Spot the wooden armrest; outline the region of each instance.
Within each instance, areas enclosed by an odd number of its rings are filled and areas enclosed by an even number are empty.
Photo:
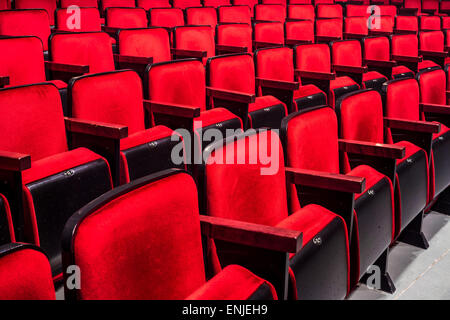
[[[364,59],[364,64],[368,65],[369,66],[387,68],[392,68],[396,66],[398,62],[394,61],[388,61],[376,60]]]
[[[176,56],[188,57],[195,58],[203,58],[207,56],[207,52],[205,51],[186,50],[185,49],[171,48],[171,53]]]
[[[340,37],[324,36],[316,35],[315,38],[316,42],[330,42],[340,40],[342,39]]]
[[[440,130],[440,124],[423,121],[413,121],[400,119],[388,118],[384,118],[384,125],[390,128],[403,130],[419,132],[428,133],[438,133]]]
[[[2,87],[10,84],[10,77],[8,76],[0,76],[0,86]]]
[[[448,53],[446,52],[433,51],[419,50],[419,54],[423,55],[421,56],[438,57],[447,57],[448,55]]]
[[[142,64],[146,65],[154,63],[153,62],[153,57],[141,57],[124,55],[118,54],[114,54],[114,58],[115,62],[122,63]]]
[[[293,184],[333,190],[352,193],[361,193],[365,188],[365,178],[349,176],[347,175],[326,173],[317,171],[291,168],[286,168],[286,177],[288,182]]]
[[[257,97],[253,94],[249,94],[241,92],[215,88],[211,87],[207,87],[206,90],[206,95],[210,97],[220,99],[227,100],[244,103],[254,103],[256,98]]]
[[[236,53],[245,53],[249,50],[248,49],[247,47],[243,47],[226,45],[220,45],[218,44],[214,47],[216,47],[216,50],[219,54],[219,52]]]
[[[344,34],[343,32],[344,38],[349,39],[362,39],[368,36],[367,34],[360,34],[344,32]]]
[[[181,105],[172,103],[159,102],[150,100],[143,100],[144,106],[149,112],[153,113],[157,113],[192,119],[200,116],[200,108],[192,106],[185,105]]]
[[[256,80],[257,86],[275,88],[273,89],[291,90],[295,90],[299,89],[299,83],[297,82],[284,81],[276,80],[261,78],[257,77]]]
[[[214,239],[255,247],[282,252],[295,253],[299,252],[302,247],[302,232],[281,228],[233,220],[215,217],[200,215],[201,234]]]
[[[312,44],[312,41],[310,40],[305,40],[289,39],[285,39],[285,44],[288,45],[292,46],[302,44]]]
[[[90,135],[112,139],[122,139],[128,137],[128,127],[120,125],[111,124],[91,121],[77,119],[65,117],[65,126],[67,131],[74,133],[78,133]]]
[[[70,64],[60,63],[49,61],[45,61],[45,65],[46,69],[53,71],[65,72],[77,74],[84,74],[89,73],[89,66],[87,65],[78,65]]]
[[[368,70],[369,69],[365,66],[360,67],[352,66],[334,65],[333,66],[333,70],[338,72],[349,73],[353,73],[362,74],[367,72]]]
[[[321,80],[333,80],[336,78],[336,74],[334,73],[313,72],[311,71],[304,71],[296,69],[295,72],[296,75],[301,77],[302,78],[307,78]]]
[[[432,104],[424,103],[420,103],[420,107],[424,113],[433,113],[437,114],[450,115],[450,106],[444,105]]]
[[[393,55],[391,56],[392,60],[393,60],[401,62],[409,62],[416,63],[421,62],[423,61],[423,57],[419,56],[418,57],[414,56],[405,56],[397,55]]]
[[[405,147],[389,144],[385,144],[368,142],[342,139],[339,139],[339,150],[345,152],[355,154],[360,154],[364,155],[380,157],[394,159],[402,159],[405,155]]]
[[[23,154],[5,151],[0,151],[0,169],[2,170],[15,171],[23,171],[27,169],[31,168],[31,157],[32,156]]]

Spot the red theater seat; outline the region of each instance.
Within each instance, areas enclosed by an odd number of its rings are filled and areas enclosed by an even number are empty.
[[[55,18],[54,13],[57,7],[57,1],[55,0],[15,0],[15,9],[42,9],[46,11],[48,15],[50,25],[55,25],[54,16]]]
[[[234,6],[239,5],[247,5],[250,9],[253,16],[254,13],[254,9],[255,5],[259,3],[259,1],[257,0],[233,0],[232,3]]]
[[[395,33],[398,34],[417,34],[419,30],[419,26],[418,17],[414,16],[400,16],[400,15],[396,17],[395,22]]]
[[[164,126],[158,126],[146,129],[146,121],[144,113],[143,90],[140,78],[135,72],[131,71],[118,71],[78,77],[71,81],[69,91],[71,116],[76,119],[92,121],[100,126],[104,123],[128,127],[128,136],[111,139],[116,147],[112,151],[106,144],[102,150],[99,146],[92,145],[98,152],[107,158],[113,172],[114,180],[124,184],[149,174],[173,167],[185,168],[185,163],[174,164],[171,158],[172,147],[179,142],[172,142],[171,137],[175,132]]]
[[[349,39],[359,39],[364,37],[368,35],[369,33],[368,25],[367,21],[367,17],[346,17],[344,20],[344,38]]]
[[[96,0],[60,0],[60,8],[67,8],[74,5],[81,7],[91,7],[98,8],[98,1]]]
[[[169,0],[136,0],[136,6],[144,9],[147,10],[154,8],[169,8],[171,7],[170,2]]]
[[[425,69],[430,67],[439,66],[444,69],[448,54],[445,50],[445,39],[443,31],[423,31],[419,33],[419,53],[423,56],[424,60],[419,66],[419,69]]]
[[[184,25],[184,14],[182,9],[178,8],[154,8],[149,10],[149,20],[151,26],[155,26],[168,28],[170,30],[175,27]]]
[[[338,122],[335,111],[327,106],[318,106],[308,108],[293,114],[283,120],[282,127],[282,134],[288,165],[293,168],[305,170],[312,170],[336,175],[345,179],[347,175],[365,178],[366,184],[362,191],[355,194],[354,212],[352,206],[348,206],[346,213],[342,209],[334,208],[334,212],[339,212],[349,226],[353,218],[353,230],[349,230],[351,241],[351,287],[355,286],[360,279],[364,280],[366,271],[373,263],[381,269],[380,289],[391,292],[395,289],[387,272],[387,258],[394,231],[394,190],[390,179],[384,174],[386,167],[380,163],[389,163],[395,167],[395,158],[381,156],[383,152],[377,152],[377,148],[386,150],[395,149],[397,153],[397,157],[401,157],[403,149],[384,145],[361,143],[354,141],[338,139]],[[290,188],[292,207],[298,207],[302,200],[301,189]],[[347,162],[346,153],[350,148],[359,151],[353,157],[359,157],[359,163],[353,162]],[[332,190],[325,201],[332,202],[333,197]],[[349,198],[342,194],[341,199]],[[347,170],[341,170],[347,166]],[[390,176],[393,176],[393,169]]]
[[[290,276],[290,299],[342,299],[347,295],[348,281],[348,244],[346,223],[341,217],[319,205],[322,202],[313,202],[311,198],[319,199],[321,192],[327,193],[321,185],[304,183],[318,172],[285,168],[283,152],[278,135],[272,131],[259,130],[239,134],[211,145],[205,151],[205,182],[208,187],[205,194],[205,211],[212,217],[224,218],[299,231],[303,232],[303,248],[297,253],[292,252],[289,256]],[[305,206],[289,212],[286,183],[295,183],[298,187],[313,190],[314,197],[305,196]],[[231,257],[230,253],[255,260],[254,255],[249,249],[239,250],[216,242],[219,261],[225,261]],[[286,264],[285,255],[274,256],[267,254],[253,262],[260,265],[260,269],[269,265]],[[355,181],[355,189],[361,190],[364,180],[360,178]],[[338,178],[327,176],[338,189],[341,184]],[[331,267],[322,261],[334,261]],[[268,157],[263,159],[257,154],[264,154]],[[225,157],[230,158],[235,161],[225,161]],[[270,173],[264,173],[264,169],[269,169]],[[347,190],[353,198],[353,191]],[[321,246],[316,245],[320,240]],[[284,287],[284,279],[281,282]],[[248,192],[251,187],[252,193]]]
[[[343,10],[341,5],[337,4],[316,4],[316,8],[317,18],[338,18],[342,19],[343,17]]]
[[[89,7],[85,8],[80,8],[80,23],[76,23],[78,22],[73,19],[74,12],[65,8],[59,9],[56,10],[55,29],[56,31],[71,32],[93,32],[102,30],[102,21],[100,17],[100,14],[97,8]]]
[[[201,7],[202,5],[201,0],[172,0],[172,6],[175,8],[185,9],[189,7]]]
[[[418,43],[418,37],[414,34],[407,35],[393,35],[390,37],[391,43],[391,53],[392,59],[396,61],[400,65],[393,69],[393,74],[394,78],[399,78],[409,76],[411,72],[416,73],[423,64],[423,60],[422,56],[419,56]]]
[[[441,24],[442,20],[441,17],[437,16],[420,16],[419,18],[420,30],[423,31],[440,31],[441,29]]]
[[[38,248],[32,245],[14,243],[0,246],[0,300],[55,300],[55,289],[52,280],[50,267],[48,259],[45,253]]]
[[[332,71],[330,49],[328,44],[307,44],[305,45],[300,45],[295,48],[295,66],[297,75],[300,79],[301,85],[313,84],[318,87],[328,95],[328,104],[333,107],[338,98],[346,93],[359,89],[359,85],[352,78],[345,76],[336,77],[336,73]]]
[[[203,3],[204,6],[207,7],[212,7],[217,8],[221,6],[230,6],[231,4],[230,0],[204,0]]]
[[[202,235],[209,238],[212,234],[207,232],[213,228],[228,227],[228,231],[241,236],[244,232],[243,225],[237,224],[231,225],[229,221],[224,219],[214,219],[199,215],[196,184],[190,175],[181,171],[172,170],[145,177],[106,194],[76,213],[65,228],[63,236],[63,247],[66,266],[77,265],[83,275],[80,289],[70,290],[65,285],[65,297],[69,300],[101,300],[162,299],[166,300],[181,299],[219,300],[276,299],[277,295],[272,284],[256,276],[248,270],[238,265],[229,265],[207,282],[202,246]],[[221,236],[220,241],[239,243],[239,239]],[[261,236],[261,232],[254,229],[246,234]],[[108,274],[109,281],[105,281],[103,274]]]
[[[284,23],[280,22],[257,22],[253,24],[253,31],[254,49],[265,47],[271,47],[275,46],[284,45],[285,41],[284,28]]]
[[[216,9],[212,7],[191,7],[191,8],[185,8],[186,22],[189,25],[203,25],[210,26],[213,31],[213,35],[215,32],[216,26],[218,22]]]
[[[380,92],[373,90],[363,90],[351,93],[340,99],[336,107],[340,125],[340,137],[344,139],[375,143],[393,143],[397,146],[405,147],[405,153],[401,158],[396,160],[396,172],[392,170],[395,166],[391,164],[388,176],[395,185],[395,238],[426,249],[428,244],[421,231],[421,226],[423,211],[427,203],[428,193],[428,158],[425,150],[413,143],[417,141],[416,137],[421,134],[412,122],[398,120],[398,113],[385,109],[386,118],[383,117],[383,106]],[[423,133],[431,137],[431,133]],[[403,238],[398,236],[403,232]],[[367,108],[368,104],[372,107]]]
[[[61,272],[60,247],[61,232],[68,218],[81,207],[112,188],[109,166],[104,158],[85,148],[78,148],[76,137],[80,134],[90,133],[94,136],[100,136],[95,127],[83,122],[74,122],[64,118],[58,89],[53,84],[36,84],[0,89],[0,135],[11,137],[0,142],[1,163],[17,163],[12,167],[2,167],[2,175],[6,177],[14,172],[16,177],[7,187],[9,191],[8,198],[15,217],[22,216],[21,223],[14,222],[16,233],[16,240],[36,244],[43,248],[49,256],[55,277]],[[70,133],[71,141],[67,139],[66,129]]]
[[[251,24],[252,17],[252,13],[249,7],[245,5],[235,5],[233,6],[220,6],[218,9],[218,18],[220,23],[242,23]]]
[[[339,40],[343,39],[343,22],[341,18],[327,18],[323,19],[316,19],[315,23],[316,37],[316,42],[323,42],[327,43],[331,41]]]
[[[314,26],[314,22],[310,20],[297,20],[293,21],[285,21],[285,37],[286,37],[285,41],[286,45],[290,45],[290,46],[298,44],[307,43],[315,43]]]
[[[126,8],[110,7],[105,10],[105,24],[107,27],[114,28],[122,29],[127,28],[145,28],[148,26],[147,13],[144,8]]]
[[[276,4],[259,4],[255,5],[255,10],[254,14],[255,20],[266,21],[271,21],[284,22],[286,19],[286,8],[284,5]]]
[[[264,94],[269,94],[275,96],[287,106],[289,113],[309,106],[326,104],[327,98],[325,93],[314,85],[309,85],[299,86],[294,71],[294,63],[293,50],[285,47],[269,48],[260,49],[255,52],[255,58],[257,82],[258,91]]]
[[[35,36],[41,39],[44,51],[48,51],[48,39],[51,33],[48,15],[46,11],[41,9],[26,9],[22,10],[8,10],[0,11],[0,35],[15,36]]]
[[[247,52],[252,52],[253,48],[252,37],[252,28],[249,24],[243,23],[225,23],[223,24],[218,24],[216,28],[216,39],[217,45],[224,46],[229,46],[245,48]]]
[[[116,7],[131,8],[136,7],[136,3],[135,0],[99,0],[99,8],[102,16],[106,15],[105,14],[106,9],[112,7]]]
[[[363,63],[369,67],[369,71],[376,71],[384,76],[388,79],[392,79],[394,70],[398,70],[397,62],[391,60],[390,51],[390,40],[386,37],[367,37],[362,40],[363,50]],[[407,74],[410,76],[415,74],[412,71]]]
[[[292,4],[288,6],[287,16],[289,19],[308,20],[314,21],[315,19],[315,7],[309,4],[301,5],[294,5]]]
[[[11,9],[11,1],[9,0],[3,0],[1,1],[0,2],[0,10],[6,10]]]
[[[0,246],[14,242],[15,242],[15,235],[11,213],[9,204],[6,198],[0,193]]]
[[[230,55],[219,56],[208,59],[207,66],[207,85],[213,88],[251,95],[256,95],[255,89],[258,79],[255,83],[255,69],[252,54],[234,54]],[[278,129],[281,123],[281,119],[287,115],[287,109],[285,104],[271,95],[265,95],[258,91],[258,95],[253,103],[248,104],[248,115],[249,127],[255,128],[268,127]],[[212,103],[215,105],[214,97]]]

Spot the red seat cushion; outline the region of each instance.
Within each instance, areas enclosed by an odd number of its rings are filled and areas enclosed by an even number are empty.
[[[356,167],[346,174],[350,176],[363,177],[366,179],[365,189],[362,192],[355,195],[355,199],[357,199],[368,190],[374,186],[376,184],[382,179],[386,177],[385,175],[379,172],[373,168],[369,166],[365,165],[361,165]]]
[[[424,150],[410,142],[406,141],[401,141],[394,144],[401,146],[404,146],[406,150],[405,151],[405,156],[401,159],[397,159],[397,165],[401,163],[414,154],[419,151],[423,151]]]
[[[397,66],[393,68],[392,69],[392,75],[396,75],[406,73],[413,73],[413,71],[408,68],[404,66]]]
[[[195,129],[206,127],[221,122],[237,118],[237,116],[228,110],[224,108],[214,108],[209,110],[203,111],[200,113],[200,117],[196,118],[195,117],[194,125]]]
[[[172,135],[174,131],[164,126],[160,125],[143,131],[140,131],[125,138],[120,140],[120,150],[124,150],[138,146],[146,143],[164,138]]]
[[[428,68],[438,66],[440,66],[434,62],[430,60],[425,60],[421,62],[419,62],[418,67],[419,70]]]
[[[250,104],[249,105],[249,109],[248,111],[250,112],[277,105],[282,104],[283,104],[281,101],[274,97],[269,95],[266,96],[256,97],[255,102]],[[286,113],[287,115],[287,110],[285,106]]]
[[[330,81],[330,90],[334,90],[334,89],[343,87],[348,86],[357,85],[357,83],[349,77],[347,76],[340,76],[342,77],[338,77],[335,79]]]
[[[268,285],[271,290],[273,296],[276,300],[277,296],[274,287],[268,282],[260,278],[241,266],[235,265],[230,265],[226,267],[218,274],[189,296],[186,300],[245,300],[251,297],[251,296],[260,286],[264,284]]]
[[[77,148],[77,149],[57,154],[32,162],[32,167],[23,172],[23,185],[64,171],[98,159],[102,159],[103,158],[86,148]]]
[[[310,84],[306,85],[304,85],[299,87],[299,89],[294,91],[294,95],[293,98],[296,99],[301,98],[312,95],[320,93],[323,93],[323,91],[314,85]]]
[[[383,78],[387,80],[387,78],[383,75],[380,73],[376,71],[370,71],[368,72],[363,74],[363,81],[369,81],[377,79],[379,79]]]

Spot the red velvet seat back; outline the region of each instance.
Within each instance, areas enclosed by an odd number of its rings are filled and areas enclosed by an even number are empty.
[[[290,119],[287,125],[286,138],[286,146],[287,162],[290,167],[333,173],[339,173],[338,125],[336,115],[333,109],[328,107],[324,107],[300,113]],[[317,131],[320,127],[320,132]]]
[[[320,4],[316,6],[317,16],[319,18],[342,18],[343,16],[343,10],[341,5],[329,4]]]
[[[131,8],[136,6],[135,0],[101,0],[99,1],[100,5],[100,8],[103,13],[105,12],[107,8],[114,7],[126,7]]]
[[[218,8],[218,15],[220,23],[244,23],[251,24],[252,15],[251,11],[249,7],[244,5],[238,6],[223,6]]]
[[[154,27],[156,28],[150,28],[127,30],[121,30],[118,37],[119,49],[119,53],[124,55],[144,57],[153,57],[153,62],[155,63],[163,61],[170,61],[171,59],[169,34],[166,29]]]
[[[435,51],[440,52],[444,51],[444,36],[443,32],[439,31],[429,31],[427,32],[420,32],[419,37],[419,41],[420,49],[422,50],[431,51]]]
[[[0,50],[1,54],[0,75],[9,76],[10,80],[9,86],[14,86],[42,82],[46,81],[44,62],[44,58],[42,50],[42,43],[40,39],[36,37],[19,37],[15,38],[8,38],[0,39]]]
[[[418,18],[415,16],[400,16],[400,15],[396,17],[396,22],[395,29],[398,30],[418,31],[419,27],[418,26]]]
[[[330,50],[327,44],[311,44],[309,45],[301,45],[296,48],[295,55],[295,63],[296,69],[307,71],[323,72],[327,73],[331,72],[331,63]]]
[[[50,24],[54,26],[54,13],[57,7],[57,1],[55,0],[15,0],[15,8],[18,9],[42,9],[46,11],[48,15]]]
[[[252,31],[253,33],[252,27],[248,24],[240,23],[236,23],[230,24],[224,23],[226,24],[218,24],[216,32],[217,43],[221,45],[226,45],[235,46],[246,47],[248,52],[252,52]]]
[[[388,37],[378,37],[370,38],[370,37],[364,40],[364,59],[374,60],[389,61],[390,59],[390,43]]]
[[[67,8],[73,5],[75,5],[81,7],[93,7],[98,8],[98,1],[96,0],[60,0],[60,7],[63,8]]]
[[[421,71],[418,77],[419,86],[420,90],[420,102],[426,103],[446,105],[446,76],[445,71],[439,68],[435,68],[433,69]]]
[[[205,70],[202,63],[197,60],[180,60],[167,63],[153,64],[148,73],[149,97],[152,100],[178,104],[182,104],[199,107],[204,111],[206,101],[205,94],[206,90],[205,85]]]
[[[115,69],[110,37],[107,33],[99,32],[94,32],[90,33],[75,33],[55,34],[52,36],[49,50],[51,59],[55,62],[82,65],[89,65],[89,73],[94,73],[110,71]]]
[[[426,10],[435,10],[436,12],[439,11],[439,5],[440,1],[438,0],[422,0],[422,8]]]
[[[48,15],[45,10],[37,9],[35,10],[12,10],[0,11],[0,35],[20,36],[29,35],[37,36],[42,41],[44,50],[48,50],[48,39],[50,35],[50,27]]]
[[[277,134],[272,131],[264,131],[264,133],[252,134],[237,141],[231,141],[221,147],[216,148],[211,154],[207,161],[206,167],[207,203],[207,211],[209,215],[219,217],[273,226],[280,222],[288,216],[283,151]],[[273,174],[262,174],[261,168],[267,168],[275,163],[279,165]],[[226,157],[230,157],[231,161],[225,161]],[[265,160],[259,155],[264,155]],[[213,159],[217,159],[214,164]]]
[[[416,35],[393,35],[391,39],[391,50],[393,55],[400,55],[416,57],[418,56],[418,39]]]
[[[359,34],[366,35],[368,34],[368,30],[367,17],[346,17],[344,21],[344,30],[346,33]]]
[[[201,7],[202,5],[201,0],[172,0],[172,6],[176,8],[179,8],[184,9],[190,7]]]
[[[254,12],[254,6],[260,1],[256,0],[233,0],[233,5],[246,5],[250,8],[252,15]]]
[[[285,31],[286,39],[295,40],[309,41],[313,44],[315,40],[314,37],[314,22],[310,20],[304,20],[300,21],[285,21]]]
[[[92,32],[101,31],[101,20],[99,11],[95,8],[80,8],[80,22],[77,26],[73,20],[73,12],[66,9],[58,9],[56,12],[56,19],[55,24],[57,30],[65,31],[80,32]]]
[[[366,18],[371,15],[369,7],[365,5],[355,5],[349,4],[347,5],[346,6],[346,17],[366,17]]]
[[[40,84],[28,86],[8,88],[0,90],[0,136],[5,138],[0,139],[0,150],[13,152],[31,155],[32,162],[44,158],[56,154],[67,151],[67,144],[65,127],[60,95],[58,90],[54,85],[48,84]]]
[[[261,3],[264,4],[276,4],[286,6],[288,0],[261,0]]]
[[[180,26],[184,25],[184,14],[182,10],[178,8],[156,8],[149,11],[150,26],[171,27]]]
[[[230,0],[204,0],[203,3],[204,6],[207,7],[212,7],[216,8],[220,6],[227,6],[231,5],[231,4]]]
[[[215,56],[215,41],[212,28],[209,26],[183,26],[181,27],[177,27],[174,31],[174,47],[180,49],[200,51],[207,51],[207,57]]]
[[[185,10],[186,16],[186,21],[188,25],[207,25],[211,27],[214,32],[217,24],[217,13],[215,8],[211,7],[197,7],[195,8],[188,8]]]
[[[128,134],[131,135],[137,132],[145,130],[144,121],[143,97],[141,79],[134,71],[117,71],[101,74],[91,75],[79,77],[72,81],[70,86],[71,106],[72,116],[76,118],[99,122],[124,125],[128,127]]]
[[[277,44],[284,44],[284,27],[283,23],[279,22],[263,22],[254,24],[254,39],[257,41],[267,42]]]
[[[346,40],[344,41],[338,41],[333,43],[331,48],[332,56],[332,63],[337,65],[352,66],[362,66],[362,54],[361,45],[358,40]]]
[[[51,269],[47,256],[37,248],[29,245],[19,245],[7,245],[0,248],[0,300],[55,300],[55,289],[53,285]]]
[[[420,29],[423,30],[431,30],[440,31],[441,29],[441,17],[439,16],[421,16],[419,17],[420,21]]]
[[[148,10],[152,8],[170,8],[171,6],[169,0],[137,0],[136,3],[137,7],[143,8],[146,10]]]
[[[294,81],[294,66],[293,51],[291,48],[284,47],[280,48],[274,48],[260,49],[255,53],[257,76],[261,78],[272,79],[286,81]]]
[[[395,19],[394,17],[387,15],[383,15],[379,17],[380,21],[380,23],[379,27],[373,29],[376,31],[380,31],[392,33],[394,29]]]
[[[404,79],[406,80],[391,81],[384,85],[385,99],[385,113],[387,117],[404,119],[416,121],[420,120],[419,99],[419,87],[417,81],[414,79]]]
[[[147,13],[144,9],[140,8],[117,8],[111,7],[106,10],[105,19],[106,25],[110,27],[121,28],[144,28],[148,26]]]
[[[404,0],[403,7],[406,8],[413,8],[418,9],[417,14],[420,14],[421,12],[421,0]]]
[[[380,10],[380,15],[385,16],[390,16],[391,18],[395,18],[397,14],[397,7],[394,5],[381,5],[379,6],[378,6]]]
[[[327,19],[329,18],[325,19],[316,19],[316,35],[321,36],[336,37],[340,39],[342,39],[343,34],[342,33],[343,27],[343,23],[342,19],[338,18],[333,18]]]
[[[79,299],[116,299],[120,300],[135,299],[143,300],[166,299],[184,299],[205,283],[205,279],[196,186],[189,174],[179,173],[133,189],[104,203],[87,215],[79,224],[72,241],[74,261],[82,272]]]
[[[288,7],[288,11],[287,15],[289,19],[302,19],[314,21],[315,17],[315,7],[309,4],[304,4],[306,5],[289,5]]]
[[[340,137],[344,139],[364,141],[378,143],[384,143],[383,116],[383,111],[382,100],[380,94],[374,90],[368,91],[357,91],[355,94],[349,95],[338,104],[338,110],[340,118]]]
[[[229,90],[243,92],[251,94],[255,94],[255,70],[252,56],[249,54],[240,54],[238,55],[231,55],[215,57],[209,60],[207,65],[209,78],[208,84],[213,87]]]
[[[256,20],[258,20],[273,21],[284,22],[286,18],[286,7],[282,5],[278,4],[259,4],[255,6],[255,11],[254,15]]]
[[[0,3],[0,10],[4,10],[11,9],[11,1],[9,0],[1,0]]]
[[[289,5],[302,4],[312,4],[312,0],[290,0],[289,3]]]
[[[443,10],[447,11],[450,10],[450,1],[446,0],[442,0],[444,1],[440,1],[440,8],[441,12]]]

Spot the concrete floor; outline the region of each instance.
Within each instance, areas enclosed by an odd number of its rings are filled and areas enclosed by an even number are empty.
[[[397,290],[393,295],[379,291],[370,289],[364,285],[359,285],[357,289],[349,296],[349,300],[368,300],[377,299],[389,300],[446,299],[450,300],[450,216],[444,215],[436,212],[432,212],[425,217],[423,227],[423,231],[428,240],[430,245],[427,250],[420,249],[403,243],[396,243],[390,252],[388,270]]]

